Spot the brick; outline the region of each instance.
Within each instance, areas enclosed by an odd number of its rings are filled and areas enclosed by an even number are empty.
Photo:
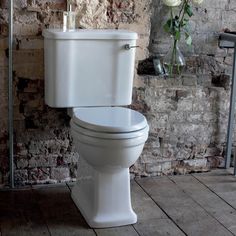
[[[42,155],[34,156],[29,159],[29,167],[53,167],[57,166],[57,159],[58,155],[56,154],[51,154],[47,155]]]
[[[31,37],[23,38],[25,37],[21,38],[21,37],[17,39],[18,45],[18,49],[21,50],[34,50],[31,52],[36,52],[36,50],[41,50],[42,54],[43,52],[43,45],[44,41],[43,41],[42,37]]]
[[[40,24],[36,22],[33,22],[29,24],[25,24],[25,23],[23,24],[19,22],[15,22],[14,27],[14,34],[17,35],[24,36],[28,37],[26,36],[31,36],[38,35],[41,31]]]
[[[6,52],[4,50],[0,50],[0,67],[4,67],[8,66],[8,60],[6,56]]]
[[[25,158],[19,157],[17,157],[16,160],[16,165],[18,169],[24,169],[28,167],[29,163],[28,159],[24,157]]]
[[[29,178],[29,182],[34,184],[39,183],[45,183],[49,181],[50,177],[50,169],[48,168],[32,168],[34,169],[29,169],[28,174]]]
[[[21,170],[15,170],[14,174],[15,182],[16,185],[23,185],[28,182],[28,171],[25,169]]]
[[[207,168],[207,161],[204,157],[204,159],[200,159],[188,160],[184,160],[184,165],[188,166],[190,168],[195,168],[202,169]]]
[[[39,7],[43,9],[44,9],[48,7],[50,9],[54,9],[59,10],[57,9],[65,10],[66,8],[66,2],[63,0],[48,0],[50,1],[46,0],[48,1],[44,0],[39,1],[37,2],[38,6]]]
[[[154,163],[150,164],[146,164],[146,169],[147,173],[155,174],[154,173],[157,175],[166,174],[171,174],[173,171],[171,161],[167,161],[169,162],[161,162],[153,164]]]
[[[34,49],[32,50],[17,50],[13,52],[14,54],[14,56],[13,61],[14,65],[18,65],[30,63],[35,63],[41,65],[42,65],[43,59],[43,50],[40,50]]]
[[[19,77],[34,79],[39,79],[43,80],[44,76],[44,71],[42,61],[40,64],[27,62],[27,63],[15,65],[13,65],[13,68],[15,72],[15,74],[18,78]]]
[[[51,178],[62,182],[70,180],[70,173],[68,168],[61,167],[59,168],[52,168],[51,173]]]
[[[8,39],[4,37],[0,37],[0,51],[5,51],[8,47]]]

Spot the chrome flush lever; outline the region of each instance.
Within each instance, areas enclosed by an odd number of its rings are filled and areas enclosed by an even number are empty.
[[[125,50],[129,50],[134,48],[138,48],[140,46],[132,46],[129,44],[125,44],[124,47]]]

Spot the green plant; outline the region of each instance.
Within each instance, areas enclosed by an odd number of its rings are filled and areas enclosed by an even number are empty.
[[[181,39],[181,35],[184,34],[185,40],[188,46],[192,44],[192,39],[190,29],[189,20],[193,15],[192,4],[199,4],[203,2],[203,0],[163,0],[163,3],[170,8],[170,17],[167,21],[164,26],[164,30],[172,36],[174,41],[173,43],[171,60],[168,66],[168,70],[171,75],[173,71],[173,66],[175,66],[176,55],[177,49],[176,49],[178,41]]]
[[[190,19],[193,15],[192,7],[190,4],[190,0],[184,0],[180,6],[179,12],[176,15],[174,8],[177,8],[175,7],[170,7],[170,20],[169,18],[164,26],[164,30],[168,33],[169,33],[173,36],[175,41],[179,41],[180,40],[182,31],[184,32],[185,36],[185,40],[188,45],[191,45],[192,41],[191,34],[190,36],[189,17]]]

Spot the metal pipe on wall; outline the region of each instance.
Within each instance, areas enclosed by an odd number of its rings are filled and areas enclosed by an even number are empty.
[[[8,64],[8,131],[9,141],[8,145],[9,149],[9,158],[10,178],[10,187],[14,189],[14,146],[13,125],[13,0],[8,0],[9,4],[8,9],[9,9],[8,28],[9,31],[8,36],[8,42],[9,50],[8,55],[9,53]]]
[[[236,94],[236,71],[235,73],[236,65],[236,43],[234,43],[235,48],[234,49],[234,55],[233,66],[233,70],[231,86],[230,107],[229,110],[228,129],[227,132],[227,137],[226,156],[225,167],[226,169],[230,168],[231,160],[232,146],[233,140],[232,140],[234,128],[234,116],[235,112]],[[236,170],[235,168],[235,173],[233,174],[236,174]],[[235,167],[236,169],[236,166]]]
[[[230,103],[229,112],[228,125],[227,133],[226,154],[225,167],[227,170],[230,166],[232,149],[234,126],[234,121],[236,97],[236,32],[227,32],[225,33],[221,33],[219,36],[219,47],[222,48],[233,48],[234,50],[233,65],[232,79],[231,88]],[[234,174],[236,177],[236,159],[235,157],[234,166]]]

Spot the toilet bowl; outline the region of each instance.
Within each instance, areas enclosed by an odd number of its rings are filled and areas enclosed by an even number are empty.
[[[82,213],[89,225],[96,228],[117,226],[136,223],[137,217],[132,209],[130,197],[130,182],[129,167],[134,164],[142,152],[145,141],[147,140],[149,128],[143,115],[130,109],[118,107],[104,107],[102,108],[80,108],[75,110],[71,123],[71,132],[74,144],[80,156],[79,170],[78,172],[80,176],[76,185],[72,190],[72,197],[75,203]]]

